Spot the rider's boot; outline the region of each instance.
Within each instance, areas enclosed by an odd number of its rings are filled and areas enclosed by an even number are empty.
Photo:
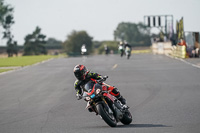
[[[122,97],[118,89],[115,87],[110,86],[108,89],[109,90],[111,90],[110,94],[114,95],[122,104],[126,104],[126,101],[123,97],[123,95]]]
[[[95,112],[94,111],[91,107],[87,109],[89,110],[87,111],[91,112]]]

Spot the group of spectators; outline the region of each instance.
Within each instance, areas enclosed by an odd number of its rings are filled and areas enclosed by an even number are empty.
[[[181,46],[186,46],[186,52],[188,57],[193,58],[191,57],[195,57],[199,58],[200,56],[200,48],[199,50],[200,46],[199,44],[196,40],[194,44],[195,45],[189,45],[184,41],[186,40],[181,39],[179,43],[177,44]]]
[[[179,45],[180,46],[185,46],[186,48],[186,52],[188,57],[192,58],[193,57],[200,57],[200,51],[199,36],[198,38],[199,34],[200,33],[196,33],[194,34],[193,32],[193,35],[194,39],[195,37],[194,42],[195,43],[191,44],[186,43],[186,40],[182,38],[178,40],[178,43],[177,40],[175,38],[171,38],[170,40],[171,41],[173,46]],[[155,37],[151,39],[152,43],[157,42],[163,42],[170,41],[165,38],[167,37],[165,36],[164,36],[163,32],[160,32],[159,37]]]

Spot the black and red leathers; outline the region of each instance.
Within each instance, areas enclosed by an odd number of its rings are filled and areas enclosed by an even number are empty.
[[[94,79],[95,80],[101,79],[104,78],[100,75],[99,74],[88,71],[83,79],[84,80],[76,80],[74,84],[75,89],[77,94],[78,94],[82,95],[84,90],[84,85],[88,82]],[[107,88],[107,89],[110,93],[112,95],[119,99],[124,105],[126,103],[124,98],[120,95],[120,93],[117,88],[114,87],[106,84],[104,84]]]

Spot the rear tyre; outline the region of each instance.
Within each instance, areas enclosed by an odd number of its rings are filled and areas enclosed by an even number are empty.
[[[98,111],[99,115],[101,115],[102,119],[110,126],[112,127],[116,127],[117,123],[117,122],[113,114],[109,114],[109,112],[107,112],[105,108],[100,104],[99,104],[96,106]]]
[[[129,125],[132,121],[132,116],[130,112],[128,111],[130,110],[126,110],[126,111],[123,115],[122,119],[120,120],[122,124],[123,123],[125,125]]]

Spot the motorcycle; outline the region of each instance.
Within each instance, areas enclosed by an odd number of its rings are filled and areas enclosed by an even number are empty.
[[[123,57],[124,51],[124,49],[122,45],[120,45],[118,49],[119,49],[120,53],[120,56]]]
[[[86,54],[87,50],[85,44],[83,44],[81,48],[81,54],[84,55]]]
[[[126,47],[125,51],[127,59],[129,59],[131,54],[131,49],[128,47]]]
[[[132,116],[129,110],[129,107],[125,105],[122,104],[117,98],[110,94],[109,95],[109,91],[107,89],[106,83],[102,82],[105,81],[107,77],[106,78],[99,80],[95,80],[93,79],[86,84],[84,88],[85,90],[83,94],[84,100],[88,102],[87,103],[86,109],[87,109],[91,112],[95,112],[97,116],[98,115],[111,127],[116,127],[118,122],[120,121],[122,123],[126,125],[130,124],[132,121]]]

